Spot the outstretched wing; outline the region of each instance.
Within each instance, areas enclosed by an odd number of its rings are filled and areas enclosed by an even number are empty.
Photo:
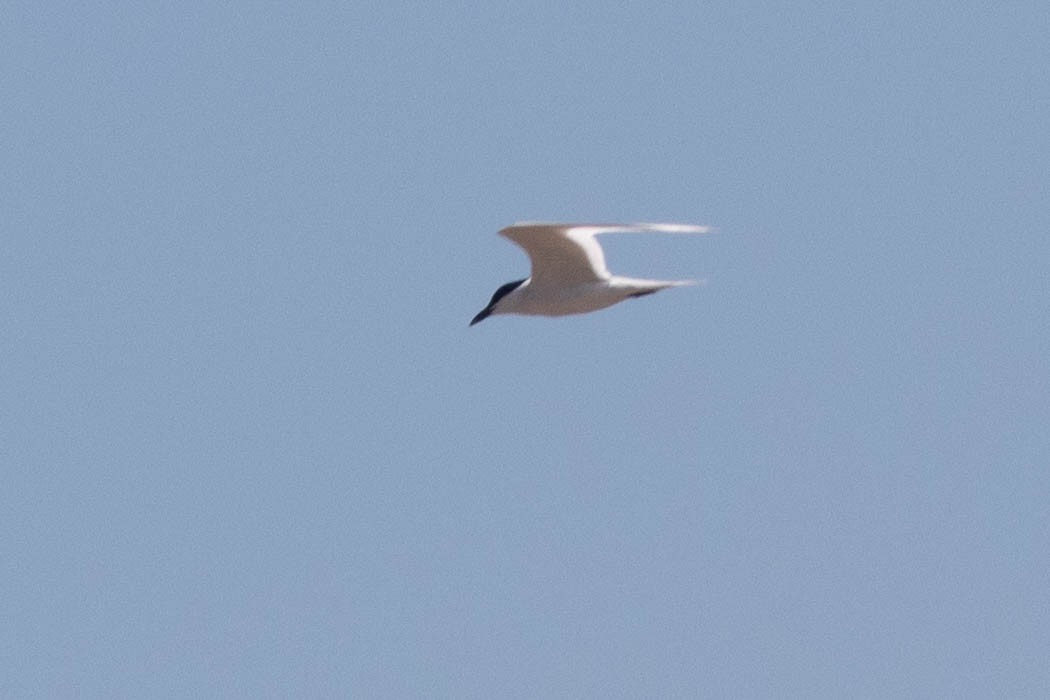
[[[589,227],[567,224],[528,222],[515,224],[503,229],[499,232],[523,248],[531,260],[531,284],[538,286],[565,286],[608,279],[610,275],[605,262],[602,250]]]
[[[651,224],[647,223],[609,224],[522,222],[502,229],[500,233],[522,247],[530,257],[532,270],[532,285],[561,287],[610,279],[611,275],[606,265],[603,252],[595,237],[600,234],[616,232],[705,233],[710,231],[710,227],[674,224]]]

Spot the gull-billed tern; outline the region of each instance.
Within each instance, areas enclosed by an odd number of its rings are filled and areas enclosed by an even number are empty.
[[[619,232],[643,232],[700,234],[712,231],[711,227],[678,224],[641,223],[613,224],[520,222],[503,229],[498,232],[523,248],[531,260],[531,277],[504,284],[496,290],[487,306],[472,319],[471,326],[494,314],[512,314],[558,316],[591,312],[613,305],[628,298],[648,295],[665,288],[692,285],[695,281],[666,281],[631,278],[612,275],[606,265],[602,249],[595,237],[600,234]]]

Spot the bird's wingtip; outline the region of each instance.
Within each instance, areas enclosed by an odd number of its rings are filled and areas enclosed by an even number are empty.
[[[670,224],[638,224],[639,227],[650,227],[656,231],[666,233],[707,234],[717,232],[717,228],[712,226],[704,225],[680,224],[668,223]]]
[[[629,232],[644,232],[698,234],[705,234],[716,233],[720,230],[715,226],[687,224],[643,222],[627,223],[608,223],[566,222],[537,220],[521,220],[500,229],[499,233],[504,234],[522,228],[577,229],[595,229],[595,233],[610,233],[618,231]]]

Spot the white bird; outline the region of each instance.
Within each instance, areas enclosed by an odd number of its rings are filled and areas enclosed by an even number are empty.
[[[487,306],[472,319],[471,326],[494,314],[514,314],[556,316],[591,312],[613,305],[628,298],[651,294],[663,288],[693,285],[695,281],[666,281],[630,278],[612,275],[606,265],[602,249],[595,236],[615,232],[644,232],[701,234],[712,231],[711,227],[678,224],[637,223],[616,224],[521,222],[502,229],[499,233],[523,248],[531,260],[531,277],[506,283],[497,289]]]

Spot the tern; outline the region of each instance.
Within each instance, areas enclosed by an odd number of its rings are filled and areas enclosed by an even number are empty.
[[[520,222],[502,229],[498,232],[523,248],[531,260],[531,276],[504,284],[497,289],[487,306],[472,319],[470,327],[492,315],[511,314],[559,316],[592,312],[611,306],[626,299],[651,294],[661,289],[697,284],[692,280],[670,281],[632,278],[612,275],[607,268],[601,246],[596,239],[597,235],[616,232],[637,233],[678,233],[699,234],[711,232],[712,227],[680,224],[643,223],[609,224],[533,222]]]

